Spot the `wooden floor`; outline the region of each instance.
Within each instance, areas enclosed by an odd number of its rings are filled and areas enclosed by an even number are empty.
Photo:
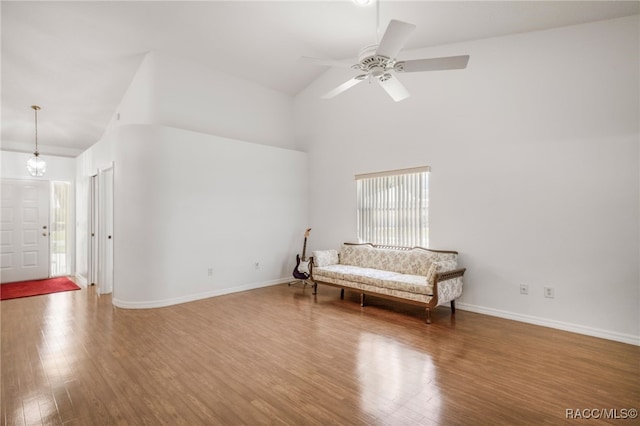
[[[447,308],[435,309],[433,325],[423,324],[424,309],[371,298],[361,311],[358,295],[347,293],[344,300],[339,300],[339,289],[320,286],[317,298],[309,290],[284,284],[165,308],[142,310],[114,309],[109,296],[98,297],[93,288],[1,302],[1,396],[2,424],[145,425],[369,424],[373,425],[560,424],[566,421],[567,410],[617,409],[617,416],[640,407],[640,351],[639,347],[457,310],[454,320]],[[635,421],[607,420],[610,424],[639,424]],[[592,419],[583,421],[591,425],[606,422]]]

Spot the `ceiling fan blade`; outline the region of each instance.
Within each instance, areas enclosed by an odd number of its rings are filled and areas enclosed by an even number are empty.
[[[324,59],[309,57],[302,57],[298,60],[301,62],[310,64],[314,65],[335,67],[340,68],[351,68],[355,62],[351,61],[347,62],[348,61],[343,61],[328,59]]]
[[[354,86],[366,79],[366,75],[359,75],[349,80],[332,90],[328,92],[321,97],[324,99],[329,99],[334,97]]]
[[[425,59],[401,61],[395,64],[394,69],[399,72],[414,72],[431,71],[444,70],[465,69],[469,60],[469,55],[463,55],[461,56],[457,56]]]
[[[394,101],[399,102],[409,97],[410,94],[403,84],[394,76],[389,76],[386,80],[378,79],[379,82],[383,89],[392,97]]]
[[[390,59],[394,59],[408,40],[409,37],[416,27],[415,25],[396,20],[391,20],[380,42],[375,55],[383,56]]]

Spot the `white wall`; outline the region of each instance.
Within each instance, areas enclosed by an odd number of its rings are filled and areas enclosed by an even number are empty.
[[[279,92],[207,67],[189,60],[167,54],[161,51],[151,51],[145,57],[111,122],[116,121],[119,113],[119,124],[156,124],[257,143],[294,149],[293,124],[293,103],[291,97]]]
[[[114,304],[121,306],[137,307],[158,306],[277,283],[290,276],[301,239],[300,233],[306,225],[306,155],[300,152],[244,142],[172,128],[140,125],[122,127],[118,133],[115,162],[115,273]],[[213,276],[208,275],[208,268],[213,268]]]
[[[167,305],[281,282],[290,276],[306,225],[308,200],[307,195],[306,154],[289,149],[293,144],[292,99],[279,93],[204,68],[198,65],[153,52],[142,63],[119,107],[120,119],[115,116],[102,140],[78,157],[77,173],[84,192],[77,206],[86,231],[86,207],[88,200],[88,178],[100,166],[114,161],[114,186],[114,304],[122,307],[141,308]],[[87,231],[78,236],[78,250],[87,251]],[[86,256],[78,261],[80,270],[87,272]]]
[[[362,84],[331,100],[321,100],[318,96],[353,76],[349,70],[330,70],[296,98],[295,112],[296,136],[301,148],[308,150],[310,173],[310,226],[314,227],[311,249],[336,247],[343,241],[357,240],[354,174],[425,165],[432,166],[430,189],[430,244],[432,248],[459,250],[461,263],[467,270],[461,308],[640,344],[639,197],[639,28],[638,16],[409,52],[407,58],[471,54],[467,70],[400,75],[413,97],[396,104],[376,84]],[[543,298],[543,286],[555,287],[555,299]],[[519,283],[529,284],[529,296],[519,295]]]

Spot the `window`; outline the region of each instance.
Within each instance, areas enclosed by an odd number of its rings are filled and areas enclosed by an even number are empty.
[[[70,274],[69,249],[71,245],[69,243],[70,238],[69,231],[71,212],[70,208],[71,184],[68,182],[63,182],[53,181],[51,195],[51,222],[50,237],[51,269],[50,273],[51,277],[68,275]]]
[[[411,247],[416,246],[428,247],[428,190],[429,166],[416,168],[360,175],[356,175],[357,189],[357,216],[358,236],[359,242],[369,242],[375,244]]]

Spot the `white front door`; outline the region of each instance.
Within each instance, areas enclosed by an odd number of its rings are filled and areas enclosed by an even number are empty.
[[[49,181],[35,180],[2,179],[1,186],[0,231],[0,277],[2,283],[49,278]]]

